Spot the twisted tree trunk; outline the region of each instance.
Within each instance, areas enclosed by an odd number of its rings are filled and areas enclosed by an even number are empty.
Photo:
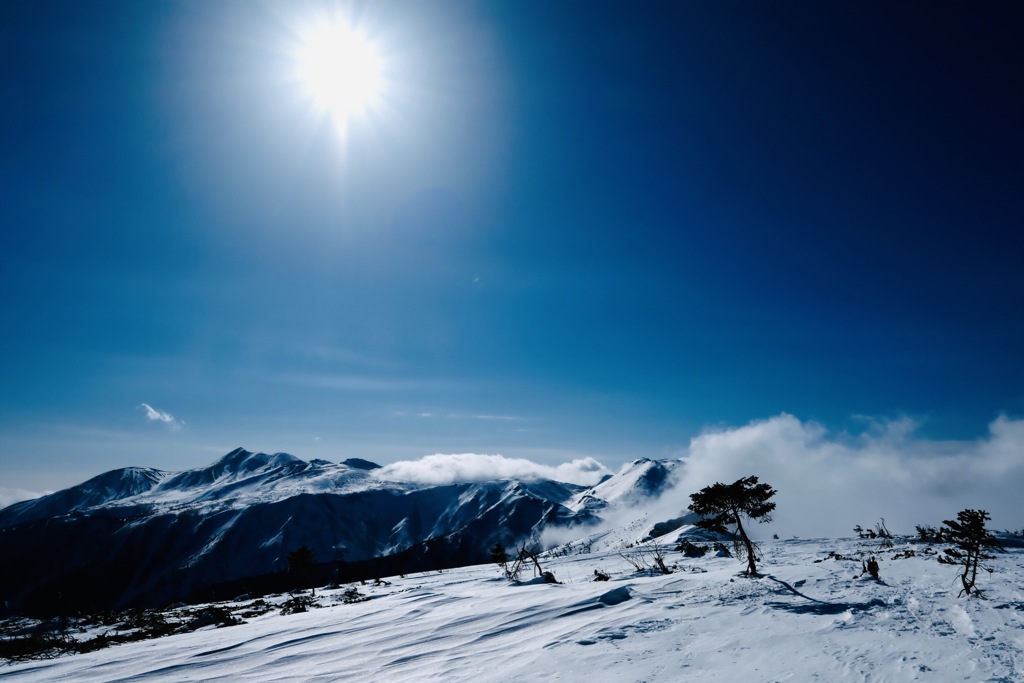
[[[738,532],[745,549],[747,557],[747,569],[746,573],[751,576],[757,576],[755,555],[753,545],[746,533],[742,524],[740,511],[736,508],[733,508],[733,513]]]

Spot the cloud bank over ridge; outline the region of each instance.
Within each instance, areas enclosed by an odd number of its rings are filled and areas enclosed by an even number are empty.
[[[689,495],[716,481],[728,482],[754,474],[777,489],[777,508],[772,525],[754,526],[755,533],[807,537],[850,536],[855,525],[872,526],[882,517],[894,533],[913,533],[915,524],[937,525],[966,507],[989,510],[993,529],[1024,529],[1024,511],[1019,502],[1019,492],[1024,490],[1024,419],[1000,417],[990,423],[987,436],[971,441],[939,441],[918,436],[917,426],[911,419],[872,422],[863,434],[833,433],[820,424],[785,414],[731,428],[707,429],[692,439],[683,458],[683,466],[674,473],[675,486],[644,507],[651,522],[678,516],[689,505]],[[551,466],[520,458],[467,453],[429,455],[419,459],[390,463],[375,472],[380,479],[436,485],[502,479],[551,479],[590,486],[612,471],[590,456]],[[639,512],[622,511],[629,518]]]
[[[603,476],[612,473],[595,459],[588,457],[552,466],[540,464],[523,458],[510,458],[496,454],[433,454],[415,460],[394,462],[375,471],[375,476],[385,480],[435,485],[508,479],[532,480],[537,479],[549,479],[589,486],[598,483]]]
[[[0,486],[0,510],[19,501],[34,499],[52,492],[50,491],[38,492],[15,488]]]
[[[743,476],[756,475],[776,488],[778,507],[770,530],[783,536],[833,536],[850,534],[854,525],[872,526],[882,517],[894,533],[913,533],[915,524],[937,525],[965,508],[987,509],[992,515],[991,528],[1024,528],[1024,509],[1019,502],[1020,491],[1024,490],[1024,420],[999,417],[989,425],[989,435],[974,441],[935,441],[916,436],[916,425],[908,419],[876,424],[863,435],[829,434],[823,426],[784,414],[736,428],[707,430],[691,440],[677,489],[684,506],[689,494],[715,481],[731,482]]]

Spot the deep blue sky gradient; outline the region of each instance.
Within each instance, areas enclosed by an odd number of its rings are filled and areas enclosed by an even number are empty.
[[[553,462],[589,454],[612,466],[632,457],[676,455],[706,425],[735,425],[785,412],[841,430],[860,428],[862,418],[912,417],[933,438],[975,438],[998,414],[1024,415],[1024,10],[1019,3],[398,2],[339,6],[323,3],[6,1],[0,5],[0,461],[4,485],[39,490],[72,483],[110,467],[134,464],[172,469],[202,464],[238,445],[304,457],[393,459],[439,452],[495,452]],[[298,18],[339,7],[357,16],[384,51],[390,82],[387,107],[354,125],[344,147],[285,78]],[[142,402],[172,413],[183,428],[146,420]]]

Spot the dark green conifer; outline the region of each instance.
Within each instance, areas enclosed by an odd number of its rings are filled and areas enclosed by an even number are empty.
[[[738,480],[731,484],[715,483],[691,495],[690,509],[704,518],[697,525],[703,528],[720,533],[730,533],[728,526],[735,526],[735,547],[739,556],[745,555],[748,563],[746,573],[751,576],[757,576],[755,548],[743,525],[743,516],[763,523],[771,521],[770,513],[775,509],[776,503],[769,500],[777,492],[767,483],[759,483],[758,476],[750,476]]]
[[[985,510],[966,509],[959,512],[956,520],[943,521],[942,538],[954,544],[955,547],[944,550],[948,563],[963,565],[963,571],[960,577],[963,587],[961,593],[980,595],[980,591],[975,586],[978,568],[990,569],[980,564],[982,560],[992,559],[994,555],[986,553],[986,549],[1001,549],[1001,543],[986,529],[985,523],[991,518]]]

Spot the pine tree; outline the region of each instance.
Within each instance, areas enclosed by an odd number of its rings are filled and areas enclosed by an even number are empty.
[[[735,525],[737,537],[736,548],[740,556],[746,554],[747,564],[746,574],[757,577],[755,549],[743,525],[743,518],[755,519],[762,523],[771,521],[770,513],[775,509],[777,503],[768,501],[776,492],[769,484],[759,483],[758,476],[750,476],[729,484],[717,483],[691,495],[690,510],[704,517],[697,525],[703,528],[720,533],[729,533],[727,525]]]
[[[509,558],[503,545],[500,541],[495,543],[490,552],[490,557],[491,561],[503,567],[504,568],[507,563]]]
[[[993,555],[986,553],[986,549],[1002,549],[999,542],[985,527],[985,523],[991,518],[985,510],[966,509],[959,512],[956,520],[943,521],[942,538],[954,544],[957,547],[945,549],[945,555],[952,564],[962,564],[964,568],[960,577],[963,587],[961,593],[980,595],[980,591],[975,587],[977,572],[982,560],[993,559]]]
[[[296,550],[291,552],[287,555],[288,571],[295,576],[303,587],[310,583],[310,576],[316,563],[313,551],[308,546],[304,545]],[[315,588],[312,590],[315,596]]]

